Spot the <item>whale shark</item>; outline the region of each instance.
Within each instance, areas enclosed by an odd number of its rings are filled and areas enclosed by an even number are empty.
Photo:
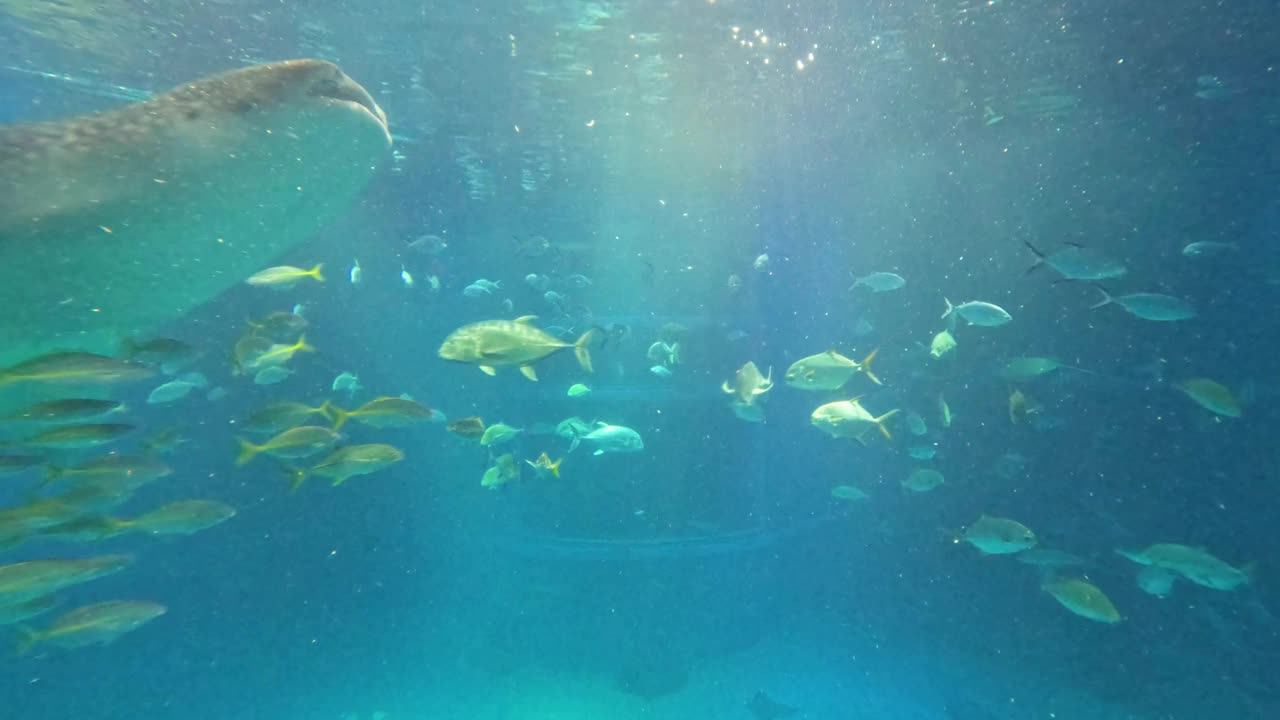
[[[140,102],[92,114],[37,123],[0,126],[0,366],[7,366],[46,352],[71,349],[113,355],[124,338],[148,333],[214,298],[297,245],[343,211],[390,154],[392,140],[385,114],[366,90],[331,62],[303,59],[257,65],[203,78]]]

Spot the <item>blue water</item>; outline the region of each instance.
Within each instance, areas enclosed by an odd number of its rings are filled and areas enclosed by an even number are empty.
[[[296,56],[330,59],[369,90],[390,118],[396,153],[342,217],[279,263],[326,266],[327,281],[279,294],[241,285],[159,332],[199,346],[198,368],[228,395],[149,407],[147,382],[124,393],[145,432],[177,426],[187,440],[170,459],[176,474],[137,494],[125,516],[188,496],[218,499],[239,510],[231,521],[186,538],[122,538],[81,546],[34,540],[0,555],[0,562],[135,552],[134,568],[66,591],[59,611],[116,597],[160,601],[168,614],[104,647],[50,648],[0,661],[0,706],[25,720],[301,718],[747,718],[756,691],[798,710],[794,717],[968,720],[1039,718],[1274,718],[1280,709],[1272,668],[1280,653],[1275,571],[1275,312],[1280,293],[1280,142],[1280,18],[1272,2],[993,3],[553,2],[489,5],[217,2],[177,6],[103,0],[92,21],[0,3],[0,122],[38,121],[99,110],[228,68]],[[479,487],[491,453],[435,424],[393,429],[350,427],[351,440],[400,446],[406,461],[336,488],[314,479],[295,494],[269,458],[234,467],[236,424],[273,399],[321,403],[341,371],[356,372],[366,389],[355,401],[405,393],[455,419],[474,415],[528,429],[513,448],[520,459],[566,456],[560,480],[532,476],[495,490]],[[435,357],[442,338],[465,323],[524,314],[573,328],[626,324],[630,338],[597,352],[590,377],[565,352],[541,363],[536,385],[507,369],[494,377]],[[1035,569],[954,541],[982,513],[1014,518],[1034,529],[1044,545],[1091,559],[1084,573],[1124,615],[1112,626],[1072,615],[1041,590]],[[1024,240],[1046,250],[1077,242],[1125,261],[1130,273],[1106,289],[1185,297],[1199,313],[1189,322],[1145,322],[1114,306],[1090,310],[1098,290],[1036,270]],[[250,318],[302,304],[317,352],[294,360],[295,376],[268,388],[231,375],[228,353]],[[1164,600],[1140,591],[1133,564],[1112,552],[1157,542],[1203,547],[1231,564],[1259,563],[1252,583],[1227,593],[1180,582]],[[856,376],[842,394],[804,393],[781,382],[791,362],[832,347],[858,360],[875,348],[883,388]],[[807,422],[818,404],[858,394],[875,415],[900,407],[890,442],[833,440]],[[577,416],[636,428],[645,451],[596,456],[532,427]],[[996,302],[1015,318],[1003,328],[958,328],[955,357],[935,362],[924,348],[943,327],[944,298]],[[1001,363],[1020,355],[1050,356],[1077,367],[1017,385],[1041,409],[1030,424],[1010,425]],[[737,420],[718,386],[748,359],[774,372],[763,425]],[[1227,384],[1246,406],[1242,418],[1214,417],[1172,387],[1199,375]],[[651,374],[646,350],[669,322],[685,325],[683,361],[668,379]],[[590,288],[563,289],[578,317],[563,321],[524,277],[587,275]],[[853,275],[892,270],[908,280],[897,292],[848,291]],[[943,471],[947,484],[927,494],[907,494],[898,483],[920,465]],[[1236,243],[1218,257],[1189,259],[1180,250],[1195,240]],[[517,239],[545,235],[560,252],[522,258]],[[449,248],[430,257],[405,246],[427,232],[444,237]],[[465,298],[461,290],[479,277],[503,283],[495,298]],[[31,484],[24,477],[0,486],[0,502],[21,505]],[[835,485],[857,484],[871,497],[853,504],[830,497]],[[937,444],[932,462],[911,460],[908,446]],[[928,436],[910,434],[906,412],[925,418]],[[938,394],[953,408],[953,426],[940,427]],[[586,399],[565,396],[575,381],[593,386]],[[346,281],[353,259],[365,269],[361,286]]]

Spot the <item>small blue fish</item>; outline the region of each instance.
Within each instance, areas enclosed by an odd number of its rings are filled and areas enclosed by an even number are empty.
[[[922,460],[932,460],[936,455],[937,451],[936,447],[929,445],[914,445],[909,448],[908,453],[913,459]]]
[[[254,379],[254,383],[258,385],[273,385],[281,382],[293,374],[293,371],[283,366],[275,365],[263,369],[256,373]]]
[[[193,389],[206,387],[208,383],[204,375],[200,373],[190,373],[177,379],[165,383],[155,388],[149,395],[147,400],[147,404],[164,404],[177,401],[187,396]]]
[[[861,277],[855,276],[855,280],[849,289],[851,291],[859,287],[865,287],[876,293],[892,291],[904,287],[906,283],[905,279],[896,273],[886,272],[874,272]]]

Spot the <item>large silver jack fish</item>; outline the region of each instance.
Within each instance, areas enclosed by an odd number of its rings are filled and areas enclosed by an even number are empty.
[[[389,153],[391,140],[385,115],[367,91],[333,64],[316,60],[295,60],[241,69],[202,79],[143,102],[96,114],[35,124],[0,127],[0,367],[55,349],[75,349],[114,354],[122,337],[146,333],[190,311],[264,267],[343,210]]]

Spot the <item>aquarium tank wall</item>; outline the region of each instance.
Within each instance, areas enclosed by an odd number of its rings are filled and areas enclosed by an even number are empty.
[[[1280,208],[1280,13],[1273,2],[954,0],[532,0],[490,3],[220,0],[0,0],[0,704],[25,720],[647,720],[697,718],[724,720],[1267,720],[1280,716],[1276,469]]]

